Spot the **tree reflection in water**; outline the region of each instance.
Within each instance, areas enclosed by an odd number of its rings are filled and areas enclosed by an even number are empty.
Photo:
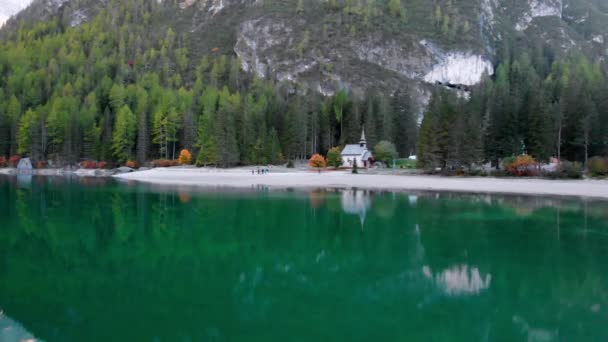
[[[557,330],[563,340],[581,340],[581,335],[607,341],[608,333],[604,328],[608,300],[605,251],[608,235],[606,203],[559,199],[428,193],[394,193],[363,191],[269,191],[156,187],[92,179],[36,178],[30,187],[20,188],[16,178],[0,178],[0,208],[6,222],[0,227],[0,304],[7,314],[47,341],[114,341],[119,331],[121,340],[237,340],[252,336],[264,340],[289,340],[290,336],[302,336],[312,340],[340,340],[349,335],[355,340],[497,340],[521,340],[543,329],[550,333]],[[561,232],[559,239],[556,230],[558,207]],[[351,227],[364,224],[364,231]]]

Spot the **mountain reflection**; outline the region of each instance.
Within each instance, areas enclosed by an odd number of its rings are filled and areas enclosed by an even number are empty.
[[[310,340],[343,340],[346,331],[353,340],[477,341],[482,340],[523,340],[540,328],[560,332],[559,339],[576,341],[580,331],[591,332],[592,340],[608,341],[608,332],[603,327],[608,306],[605,248],[608,235],[605,202],[450,194],[320,190],[258,191],[164,187],[61,178],[36,178],[28,188],[20,187],[16,178],[0,178],[0,211],[5,215],[0,230],[0,306],[32,334],[48,341],[112,341],[120,334],[121,339],[136,341],[230,341],[246,339],[277,341],[300,335]],[[518,216],[514,208],[524,206],[534,208],[528,215]],[[361,221],[365,221],[366,230],[350,229]],[[514,314],[526,320],[512,320]],[[98,338],[87,339],[94,332]]]
[[[424,266],[422,270],[425,277],[430,280],[434,281],[437,286],[444,290],[446,294],[455,296],[460,295],[473,295],[489,288],[492,278],[490,274],[486,274],[482,276],[478,268],[474,267],[469,268],[469,265],[457,265],[433,274],[429,266]]]
[[[35,338],[33,334],[26,330],[21,324],[10,318],[0,309],[0,341],[5,342],[42,342],[44,341]]]

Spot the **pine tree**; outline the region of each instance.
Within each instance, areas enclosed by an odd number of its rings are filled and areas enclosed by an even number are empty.
[[[10,98],[6,108],[6,116],[10,130],[10,155],[15,154],[17,150],[17,136],[18,124],[21,114],[21,104],[15,95],[13,94]]]
[[[399,88],[395,94],[392,101],[394,138],[399,155],[406,157],[414,153],[416,147],[417,135],[417,121],[415,117],[415,111],[409,94],[407,89]]]
[[[113,154],[118,161],[123,162],[129,160],[132,156],[133,148],[135,144],[135,140],[137,129],[137,119],[128,106],[124,105],[118,112],[115,122],[112,139],[112,148]]]
[[[389,12],[391,15],[396,17],[401,15],[402,11],[402,9],[401,0],[389,0],[388,5]]]
[[[217,88],[213,87],[206,88],[201,97],[200,101],[202,108],[202,113],[199,119],[198,125],[197,142],[196,146],[200,149],[197,158],[197,165],[212,165],[217,163],[218,159],[218,147],[216,142],[215,127],[216,114],[219,96]]]
[[[18,146],[17,153],[23,156],[28,155],[35,149],[35,140],[39,135],[40,132],[39,127],[39,116],[37,112],[31,109],[29,109],[20,119],[19,123],[18,132]]]
[[[218,103],[218,111],[214,125],[217,142],[217,162],[219,166],[226,167],[236,165],[238,161],[239,154],[236,136],[235,121],[235,113],[239,110],[240,102],[240,94],[236,93],[231,95],[227,87],[224,87],[219,94]]]
[[[148,94],[146,90],[142,87],[138,87],[136,97],[136,104],[135,108],[136,112],[138,129],[137,142],[137,150],[136,157],[137,161],[141,164],[145,162],[147,158],[148,146],[149,140],[149,126],[148,103]]]
[[[378,121],[376,115],[375,100],[372,96],[368,95],[366,98],[366,105],[364,121],[364,128],[366,135],[367,141],[370,146],[375,146],[379,139],[378,138],[377,127],[379,126]]]
[[[348,98],[347,94],[345,90],[338,91],[333,99],[333,110],[335,117],[336,121],[340,124],[340,139],[341,143],[344,143],[343,124],[344,111],[346,106],[348,102]]]

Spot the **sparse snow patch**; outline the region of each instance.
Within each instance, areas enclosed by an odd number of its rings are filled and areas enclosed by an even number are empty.
[[[431,69],[424,77],[424,81],[431,83],[436,83],[460,85],[465,85],[469,86],[479,83],[483,74],[486,73],[490,76],[494,72],[492,63],[482,56],[470,53],[462,52],[453,52],[445,55],[442,60]]]
[[[529,0],[529,11],[523,14],[523,15],[515,27],[516,30],[521,31],[526,30],[533,19],[539,17],[556,16],[562,19],[563,7],[562,0]]]
[[[88,19],[85,13],[79,10],[73,13],[71,18],[70,25],[71,27],[75,27],[78,26],[84,22]]]
[[[55,8],[59,8],[64,4],[68,2],[70,0],[49,0],[49,5]]]
[[[213,15],[215,15],[221,11],[224,7],[224,0],[213,0],[210,9],[209,7],[209,12],[212,12]]]
[[[604,36],[602,35],[597,35],[593,37],[592,40],[594,42],[602,44],[604,43]]]
[[[495,0],[483,0],[481,4],[482,10],[483,21],[491,26],[495,25],[495,16],[494,12]]]
[[[195,0],[186,0],[184,1],[179,3],[179,6],[181,10],[191,7],[195,2]]]

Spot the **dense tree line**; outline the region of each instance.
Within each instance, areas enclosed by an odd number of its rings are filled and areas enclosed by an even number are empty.
[[[58,19],[22,28],[0,43],[0,156],[25,155],[37,160],[52,160],[60,164],[73,163],[85,160],[102,160],[122,163],[128,160],[175,159],[182,148],[192,151],[197,164],[222,166],[275,163],[327,153],[330,148],[358,141],[361,129],[365,129],[370,147],[381,141],[393,142],[401,158],[417,153],[422,167],[465,167],[522,153],[528,153],[543,161],[553,156],[584,162],[588,156],[605,154],[608,140],[608,90],[602,65],[590,62],[583,56],[560,58],[534,51],[501,47],[495,77],[487,77],[466,96],[452,90],[436,90],[421,123],[419,109],[407,84],[391,93],[370,91],[364,96],[356,96],[343,89],[328,98],[296,87],[242,73],[238,57],[215,52],[212,48],[201,58],[191,58],[188,39],[167,26],[159,27],[160,3],[150,0],[131,1],[113,1],[95,17],[77,27],[66,26]],[[392,15],[407,15],[395,2],[389,2]]]
[[[370,96],[366,99],[358,99],[343,91],[327,98],[301,91],[293,92],[287,86],[242,73],[238,58],[211,52],[197,61],[190,59],[186,41],[168,27],[157,41],[150,32],[156,32],[151,23],[159,12],[156,1],[141,0],[133,2],[115,2],[89,22],[75,28],[63,27],[57,20],[37,24],[30,29],[23,28],[0,46],[0,155],[26,154],[36,160],[52,160],[62,163],[74,163],[82,160],[145,161],[154,158],[175,159],[181,147],[192,150],[199,165],[224,165],[277,163],[288,159],[305,158],[317,152],[325,153],[331,147],[357,140],[364,125],[372,142],[382,138],[399,142],[400,153],[414,153],[415,141],[408,131],[415,130],[415,121],[408,94],[404,90],[394,100],[386,96]]]
[[[503,158],[527,153],[540,161],[547,161],[552,157],[559,159],[586,163],[590,156],[606,155],[608,151],[608,87],[605,74],[600,63],[591,63],[582,55],[551,61],[544,59],[534,61],[526,50],[516,55],[504,55],[493,80],[489,78],[473,89],[470,99],[459,98],[455,92],[442,91],[435,93],[422,123],[418,145],[418,155],[421,166],[429,168],[462,168],[488,161],[497,166]]]

